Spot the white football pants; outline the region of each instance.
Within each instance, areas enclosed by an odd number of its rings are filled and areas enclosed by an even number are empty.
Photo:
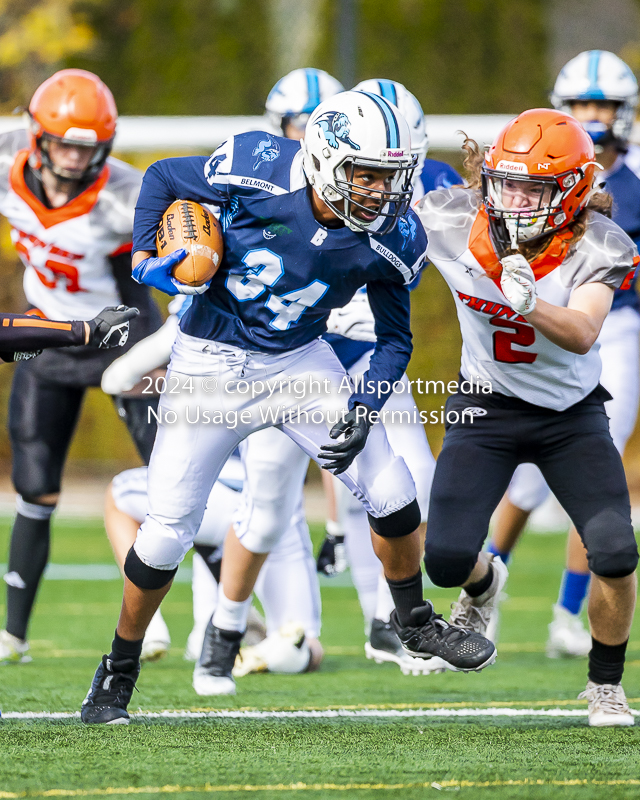
[[[373,550],[366,510],[353,496],[346,491],[344,485],[336,483],[336,493],[339,522],[345,537],[345,544],[352,577],[367,624],[375,617],[388,621],[393,604],[386,581],[380,580],[381,564]],[[392,393],[385,404],[385,411],[407,412],[404,417],[396,416],[394,422],[386,421],[384,425],[392,450],[405,461],[416,485],[418,501],[422,515],[422,521],[426,521],[431,485],[435,468],[435,460],[431,452],[424,426],[419,420],[418,411],[410,390],[407,376],[403,375],[402,381],[405,391]],[[352,377],[361,376],[368,368],[372,350],[362,356],[348,371]]]
[[[303,625],[307,637],[318,638],[321,625],[321,603],[319,586],[308,528],[301,503],[296,507],[280,540],[267,559],[261,571],[254,591],[263,606],[269,634],[276,632],[285,624],[293,622]],[[202,522],[194,543],[222,548],[241,495],[218,480],[213,487]],[[117,508],[139,522],[145,519],[148,507],[147,486],[147,467],[141,467],[122,472],[114,478],[112,486],[114,501]],[[206,626],[217,605],[217,585],[203,559],[195,552],[193,560],[193,581],[194,623]],[[234,482],[239,474],[234,468],[237,459],[231,458],[220,475]]]
[[[149,466],[148,481],[149,510],[134,545],[138,558],[151,567],[168,570],[176,567],[190,548],[200,526],[211,489],[230,454],[250,434],[275,424],[316,460],[322,445],[330,442],[329,431],[347,409],[351,391],[346,382],[344,370],[330,346],[319,339],[293,351],[278,355],[256,352],[192,337],[180,331],[174,344],[165,393],[160,400],[158,432]],[[373,517],[385,517],[413,502],[416,495],[415,485],[403,459],[393,454],[382,425],[373,425],[363,451],[340,477]]]
[[[613,399],[604,404],[610,421],[610,432],[615,445],[621,456],[636,424],[640,394],[640,315],[629,306],[609,312],[598,338],[602,363],[601,383],[610,393]],[[508,498],[516,506],[525,511],[532,511],[545,501],[550,492],[539,469],[534,464],[522,464],[516,470],[508,489]]]

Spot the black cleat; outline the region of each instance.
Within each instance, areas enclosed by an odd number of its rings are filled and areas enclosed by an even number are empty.
[[[431,603],[427,603],[411,611],[411,624],[405,627],[400,624],[395,609],[391,615],[391,623],[401,642],[405,653],[415,658],[431,659],[435,657],[442,660],[447,670],[464,672],[479,671],[493,663],[497,655],[495,645],[482,635],[448,624],[440,614],[435,614]]]
[[[365,654],[368,659],[373,659],[377,663],[390,662],[395,663],[401,667],[408,658],[395,631],[389,622],[374,618],[372,621],[369,639],[365,644]]]
[[[238,632],[223,631],[215,626],[209,621],[205,634],[201,656],[194,670],[193,679],[193,687],[199,696],[209,696],[226,694],[230,695],[236,693],[236,687],[232,672],[236,659],[238,655],[243,634]]]
[[[101,663],[95,673],[90,690],[82,704],[81,713],[81,720],[86,724],[129,724],[130,719],[127,708],[134,690],[136,682],[140,672],[140,663],[131,659],[124,659],[114,662],[105,654]]]

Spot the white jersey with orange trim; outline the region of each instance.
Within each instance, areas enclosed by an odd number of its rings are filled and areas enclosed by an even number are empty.
[[[28,134],[24,129],[0,134],[0,214],[7,218],[11,226],[11,238],[25,266],[24,291],[28,301],[48,318],[62,320],[89,320],[105,307],[118,305],[121,301],[108,258],[131,249],[134,211],[142,176],[136,169],[111,157],[98,179],[83,192],[61,208],[51,209],[42,204],[25,183],[24,170],[29,150]]]
[[[585,355],[572,353],[551,342],[511,308],[500,288],[501,267],[490,241],[486,212],[480,207],[477,193],[470,189],[453,188],[427,193],[416,209],[428,235],[428,258],[445,278],[454,297],[463,340],[461,372],[467,380],[490,383],[494,392],[517,397],[533,404],[561,411],[577,403],[592,391],[599,382],[601,367],[598,343]],[[630,282],[639,261],[637,247],[619,226],[600,214],[590,213],[583,237],[573,246],[568,245],[569,231],[558,232],[544,253],[532,262],[538,297],[554,305],[566,308],[574,288],[588,283],[601,282],[613,288],[623,288]]]

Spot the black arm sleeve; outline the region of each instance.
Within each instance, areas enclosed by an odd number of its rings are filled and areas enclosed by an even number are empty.
[[[12,361],[14,352],[26,352],[48,348],[78,345],[84,344],[85,338],[84,322],[78,321],[64,322],[45,320],[29,315],[7,314],[0,314],[0,358],[6,361]]]

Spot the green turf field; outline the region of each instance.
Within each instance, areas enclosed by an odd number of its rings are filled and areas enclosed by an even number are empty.
[[[296,676],[254,675],[238,680],[238,696],[217,700],[197,698],[190,685],[192,667],[181,656],[192,621],[189,584],[176,584],[162,607],[173,636],[174,650],[165,661],[145,666],[130,710],[320,711],[320,716],[235,716],[185,719],[138,715],[129,727],[85,728],[75,719],[19,720],[6,717],[13,712],[74,712],[79,708],[100,656],[109,646],[118,611],[121,588],[119,581],[48,580],[43,586],[31,630],[32,664],[0,668],[0,706],[6,718],[0,723],[0,798],[126,796],[192,798],[246,794],[257,799],[281,797],[435,798],[438,792],[456,792],[467,798],[640,798],[640,729],[589,730],[584,716],[486,716],[489,707],[504,715],[526,710],[585,711],[585,704],[575,699],[585,684],[586,662],[551,661],[543,655],[546,631],[563,561],[564,536],[527,536],[516,554],[503,610],[502,638],[496,665],[477,675],[447,674],[424,677],[403,676],[394,665],[377,666],[363,658],[364,634],[355,589],[328,585],[323,588],[323,641],[327,654],[320,673]],[[112,558],[100,524],[93,521],[56,524],[52,561],[58,564],[109,564]],[[640,626],[635,625],[624,684],[634,708],[640,709]],[[454,595],[451,591],[428,590],[439,611],[445,612]],[[7,551],[8,524],[0,526],[0,562]],[[345,709],[350,716],[328,716],[328,710]],[[354,716],[367,709],[373,716]],[[395,709],[396,716],[380,716]]]

